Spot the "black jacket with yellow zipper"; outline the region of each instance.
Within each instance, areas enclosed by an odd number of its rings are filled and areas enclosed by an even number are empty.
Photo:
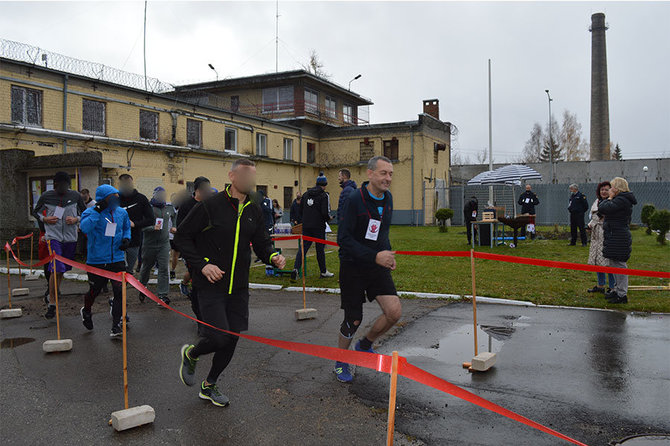
[[[264,263],[269,264],[271,259],[275,254],[272,241],[265,227],[261,208],[257,196],[249,197],[240,205],[238,199],[232,197],[227,187],[226,190],[198,203],[178,226],[174,242],[182,256],[192,268],[193,274],[192,278],[194,286],[201,288],[214,287],[225,293],[231,294],[248,288],[251,253],[250,242],[256,254]],[[215,264],[225,273],[222,279],[213,284],[200,272],[207,263]]]

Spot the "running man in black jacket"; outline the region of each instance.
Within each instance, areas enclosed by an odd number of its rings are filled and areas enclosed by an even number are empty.
[[[372,348],[373,342],[395,325],[401,316],[402,308],[391,274],[396,267],[395,253],[391,249],[389,236],[393,207],[392,195],[389,191],[393,173],[393,165],[387,157],[377,156],[369,159],[367,172],[369,180],[351,194],[345,205],[338,229],[340,268],[341,307],[344,311],[344,319],[339,330],[338,348],[349,349],[353,337],[362,321],[364,302],[376,300],[383,312],[375,321],[364,337],[357,342],[354,350],[375,353]],[[336,362],[334,371],[339,381],[347,383],[353,380],[348,363]]]
[[[229,176],[231,184],[223,191],[197,204],[178,227],[174,241],[177,247],[192,269],[192,279],[198,290],[198,299],[200,314],[203,321],[216,327],[238,333],[248,329],[249,273],[251,255],[250,242],[258,257],[266,264],[272,264],[281,269],[285,267],[285,258],[274,251],[272,241],[265,227],[262,211],[256,198],[252,199],[249,195],[254,189],[256,171],[254,162],[247,159],[238,159],[233,163]],[[181,350],[180,377],[185,385],[192,386],[195,382],[195,366],[202,355],[214,353],[212,365],[206,379],[201,384],[199,398],[210,400],[216,406],[227,406],[230,400],[217,389],[216,381],[232,358],[238,338],[203,325],[199,342],[195,345],[184,345]]]
[[[131,238],[129,247],[125,250],[126,272],[132,274],[140,256],[140,248],[143,228],[155,225],[155,220],[151,206],[146,196],[137,191],[134,185],[132,176],[128,174],[123,174],[119,176],[119,184],[120,206],[127,211],[131,224]]]

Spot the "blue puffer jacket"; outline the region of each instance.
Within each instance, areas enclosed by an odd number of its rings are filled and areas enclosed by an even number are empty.
[[[130,222],[127,211],[119,207],[111,211],[109,207],[100,212],[92,208],[87,209],[82,215],[80,226],[81,231],[87,235],[87,245],[88,251],[87,264],[95,265],[106,264],[124,261],[126,253],[118,248],[124,238],[131,239],[131,231]],[[96,200],[98,203],[104,200],[110,195],[119,191],[110,185],[101,185],[96,190]],[[116,230],[114,236],[105,236],[105,231],[108,223],[116,223]]]

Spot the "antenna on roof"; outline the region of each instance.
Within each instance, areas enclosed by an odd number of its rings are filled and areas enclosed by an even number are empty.
[[[276,72],[278,72],[278,23],[279,19],[278,6],[278,0],[276,0],[276,28],[275,43],[276,45],[275,52]]]
[[[143,49],[144,69],[144,78],[145,90],[148,91],[147,75],[146,68],[146,20],[147,4],[147,0],[145,0],[144,5],[144,20],[143,35],[144,33],[143,41],[144,39],[143,45]]]

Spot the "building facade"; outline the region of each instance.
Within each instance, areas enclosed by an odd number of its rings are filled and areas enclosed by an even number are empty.
[[[148,195],[157,186],[163,186],[170,195],[189,187],[196,176],[205,175],[219,191],[225,186],[230,165],[238,157],[249,157],[257,162],[257,186],[287,209],[297,193],[313,186],[320,170],[327,174],[332,205],[336,206],[340,189],[336,179],[339,169],[345,167],[352,171],[352,178],[359,183],[365,179],[365,166],[369,157],[385,154],[395,162],[395,178],[392,188],[396,210],[394,224],[424,224],[433,222],[432,215],[425,214],[422,192],[423,178],[434,177],[448,184],[451,125],[435,116],[439,106],[437,100],[424,101],[424,111],[413,121],[370,125],[359,116],[361,108],[371,105],[370,101],[335,84],[302,71],[296,71],[176,87],[171,91],[157,93],[13,59],[0,58],[0,169],[3,174],[0,192],[19,193],[11,221],[0,220],[0,229],[11,232],[34,226],[29,211],[39,195],[51,187],[50,179],[57,170],[65,170],[73,176],[73,188],[94,190],[101,183],[117,184],[119,174],[131,173],[139,191]],[[7,178],[7,171],[17,174]]]

